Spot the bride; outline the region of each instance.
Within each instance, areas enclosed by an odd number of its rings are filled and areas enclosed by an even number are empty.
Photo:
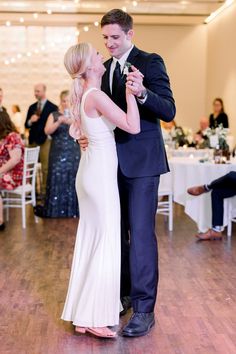
[[[116,333],[107,327],[119,324],[120,298],[120,206],[117,179],[117,168],[118,164],[116,148],[113,130],[117,127],[135,135],[140,132],[140,120],[136,100],[131,91],[132,82],[127,79],[126,88],[127,114],[121,110],[101,89],[101,80],[105,70],[102,56],[88,43],[80,43],[69,48],[64,59],[65,66],[73,81],[71,93],[71,108],[74,121],[70,129],[70,134],[77,140],[81,134],[87,135],[89,142],[88,147],[82,154],[76,181],[76,188],[79,202],[80,216],[67,295],[62,315],[62,319],[66,321],[72,321],[76,332],[83,333],[89,332],[99,337],[108,338],[116,338]]]

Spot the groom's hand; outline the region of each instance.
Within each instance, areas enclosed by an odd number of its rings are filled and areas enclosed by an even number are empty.
[[[88,146],[88,140],[86,136],[81,136],[80,139],[77,140],[78,144],[79,144],[81,149],[84,151],[85,151]]]
[[[129,87],[133,95],[137,96],[137,97],[141,96],[145,88],[143,84],[143,80],[144,76],[136,67],[132,65],[131,67],[132,71],[128,73],[127,78],[127,82],[128,80],[131,84],[131,87]]]

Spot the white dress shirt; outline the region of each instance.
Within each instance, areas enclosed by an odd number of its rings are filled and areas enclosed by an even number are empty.
[[[114,57],[113,56],[113,60],[111,64],[110,71],[109,81],[110,87],[111,93],[112,91],[112,85],[113,75],[117,61],[118,61],[120,65],[121,73],[123,72],[125,62],[126,62],[128,57],[134,46],[133,44],[130,49],[124,54],[123,55],[122,57],[118,59]]]

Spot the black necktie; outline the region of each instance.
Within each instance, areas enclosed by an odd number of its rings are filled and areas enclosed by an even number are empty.
[[[121,79],[121,75],[120,64],[117,60],[116,64],[115,69],[113,73],[112,88],[112,95],[115,96],[117,92],[118,87],[120,79]]]

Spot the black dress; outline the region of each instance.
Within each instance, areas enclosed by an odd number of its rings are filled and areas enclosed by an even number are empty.
[[[80,149],[78,145],[69,134],[69,125],[63,124],[58,127],[58,129],[51,135],[52,139],[49,156],[48,175],[47,179],[46,198],[44,209],[44,216],[50,218],[71,217],[75,217],[79,216],[78,204],[75,186],[75,181],[80,159]],[[55,122],[61,114],[60,112],[53,112],[52,114]]]
[[[221,124],[222,124],[224,128],[228,128],[229,126],[228,121],[228,117],[226,113],[223,112],[221,113],[215,118],[214,118],[213,114],[210,115],[209,120],[209,124],[210,128],[215,128],[219,126]]]

